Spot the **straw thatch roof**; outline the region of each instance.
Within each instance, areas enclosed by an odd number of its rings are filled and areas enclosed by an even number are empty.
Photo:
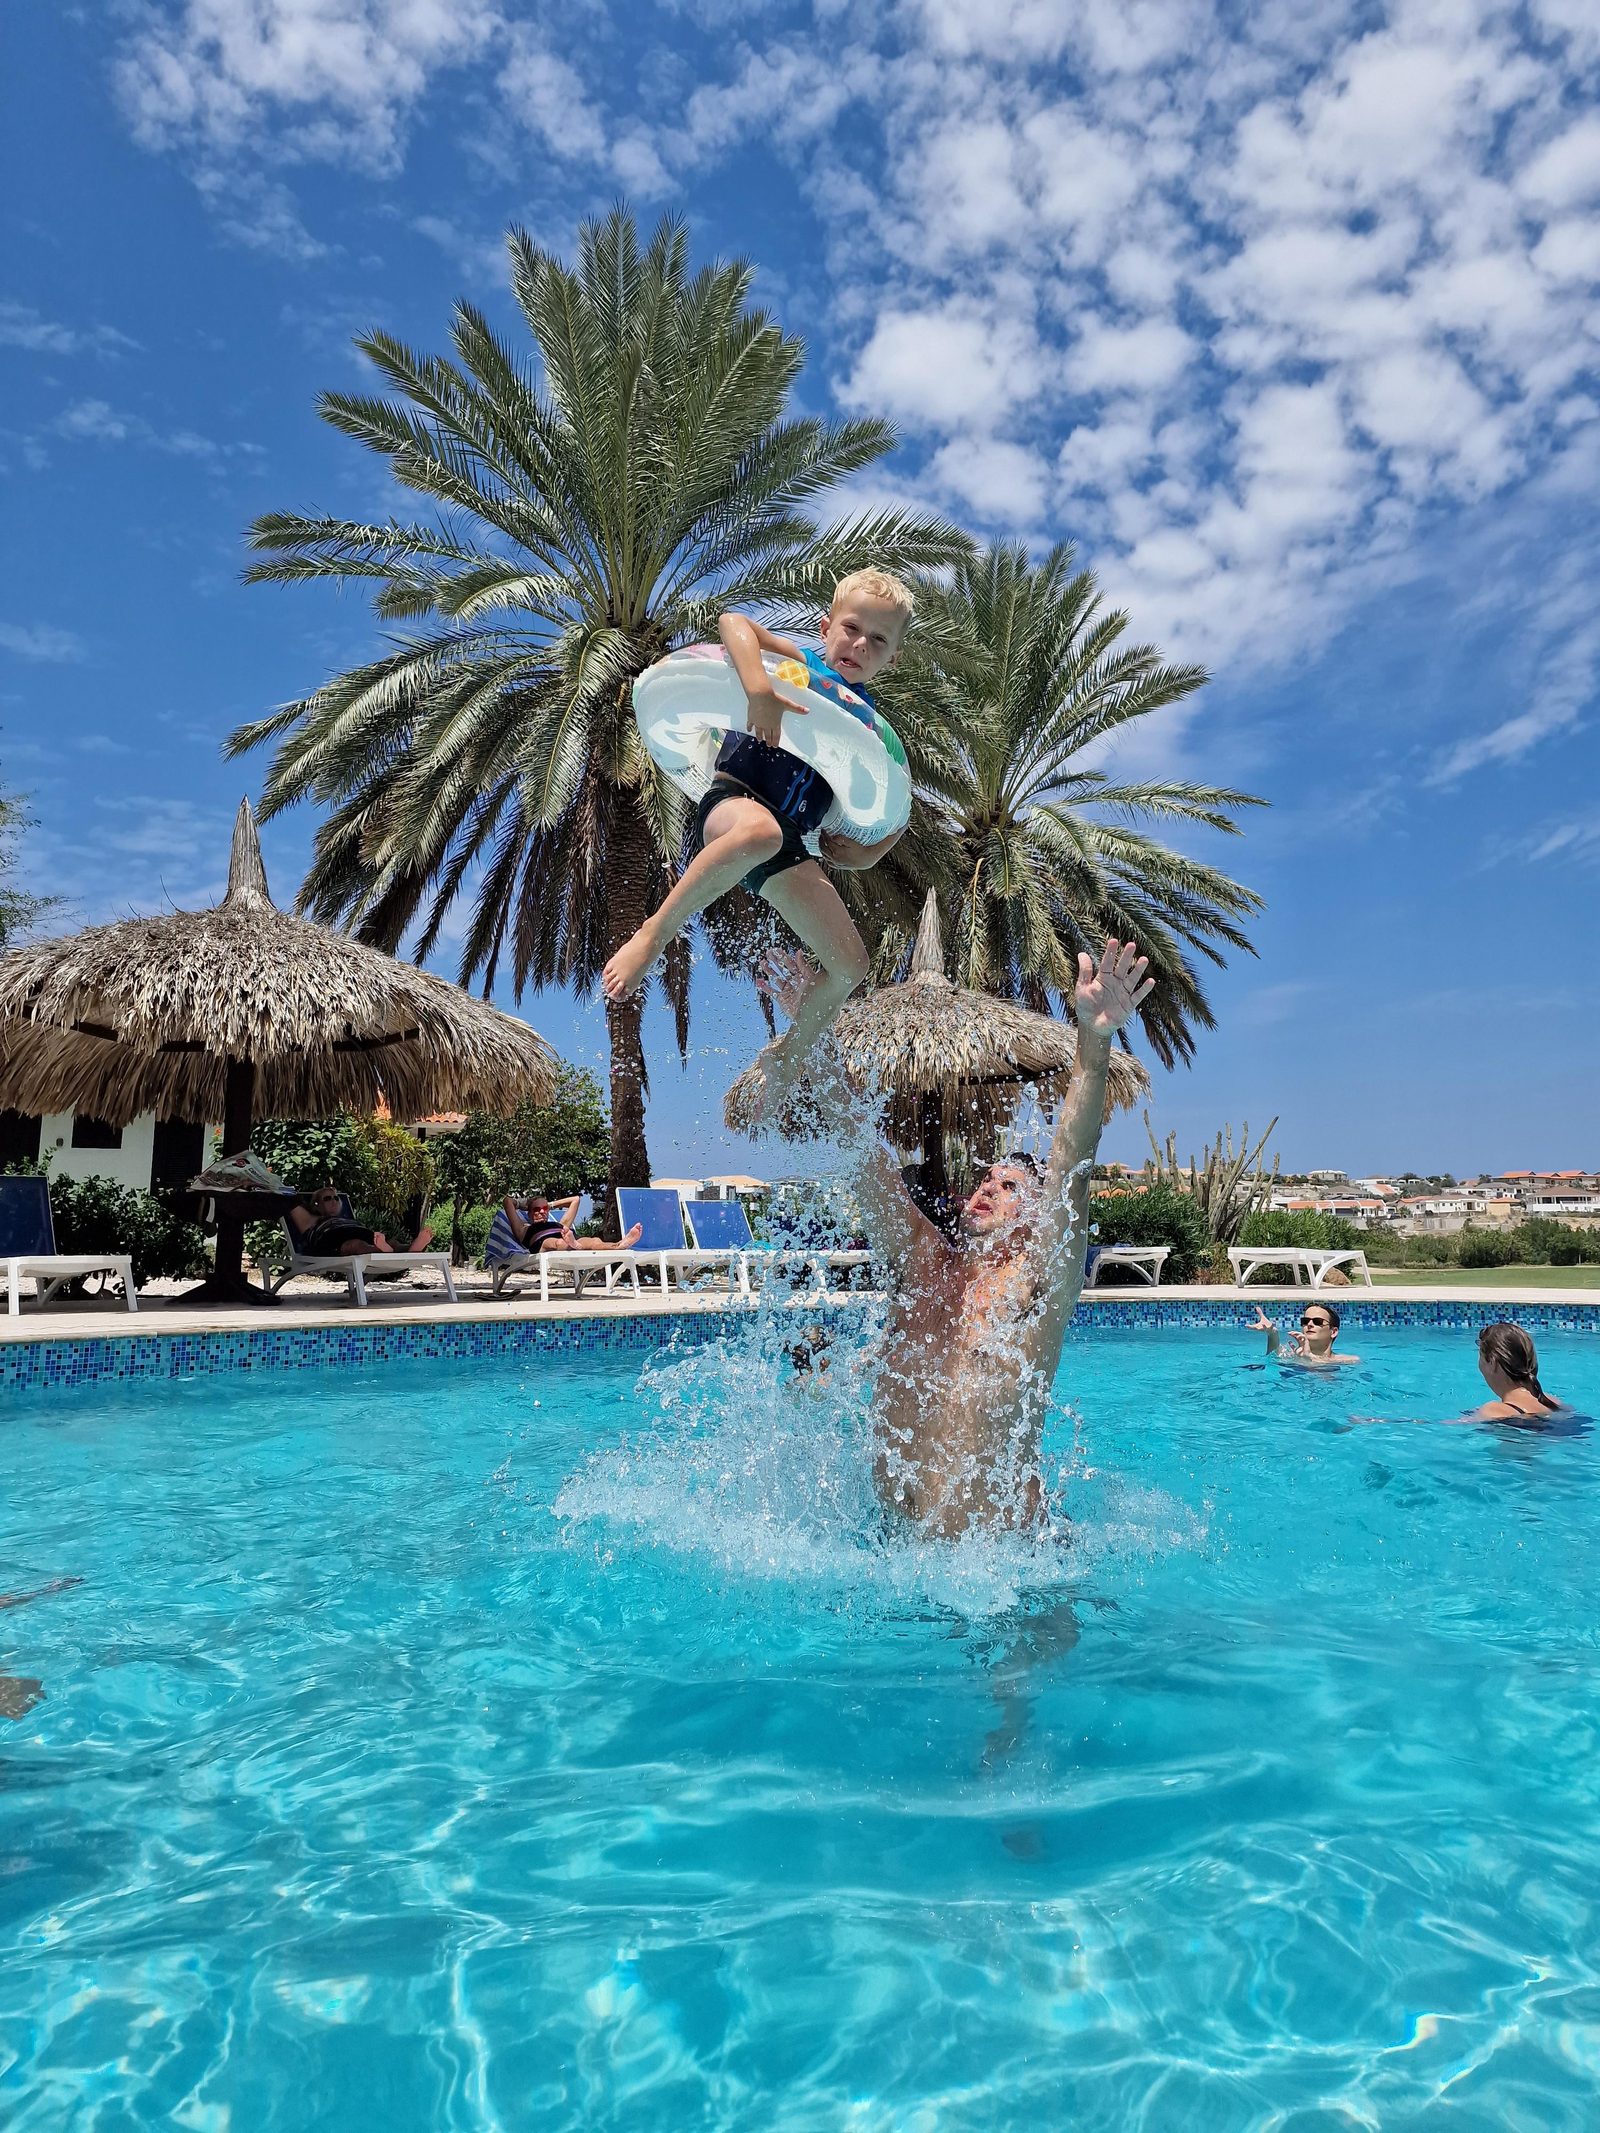
[[[242,803],[235,823],[228,889],[221,905],[201,912],[174,911],[29,944],[0,956],[0,1104],[31,1112],[78,1110],[119,1126],[146,1112],[199,1122],[222,1121],[229,1066],[252,1064],[255,1116],[299,1118],[370,1112],[383,1100],[396,1117],[414,1117],[448,1106],[505,1111],[526,1097],[547,1100],[557,1084],[555,1055],[532,1029],[434,976],[272,905],[249,804]]]
[[[833,1032],[846,1076],[861,1091],[880,1091],[886,1100],[885,1128],[898,1147],[924,1146],[934,1125],[948,1137],[989,1137],[1013,1115],[1024,1085],[1034,1085],[1047,1103],[1056,1101],[1069,1085],[1076,1058],[1076,1028],[992,995],[955,986],[945,974],[936,895],[928,892],[906,981],[873,989],[845,1005]],[[1148,1073],[1129,1053],[1113,1048],[1105,1113],[1130,1108],[1149,1090]],[[747,1131],[753,1123],[760,1087],[759,1061],[734,1082],[724,1109],[728,1125]],[[813,1137],[827,1128],[803,1088],[777,1125],[789,1138]]]

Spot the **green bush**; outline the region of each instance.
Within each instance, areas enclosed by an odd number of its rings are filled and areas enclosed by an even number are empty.
[[[1440,1233],[1427,1233],[1410,1237],[1401,1236],[1386,1226],[1365,1233],[1365,1247],[1370,1264],[1390,1268],[1440,1268],[1457,1264],[1457,1236]]]
[[[355,1210],[372,1206],[379,1196],[379,1166],[376,1150],[356,1119],[345,1114],[327,1121],[257,1120],[251,1131],[251,1148],[295,1192],[304,1193],[328,1183],[347,1196]]]
[[[1460,1233],[1457,1242],[1457,1263],[1464,1268],[1496,1268],[1518,1263],[1518,1247],[1512,1236],[1503,1232],[1475,1229],[1469,1226]]]
[[[201,1277],[209,1269],[205,1238],[198,1224],[181,1218],[158,1196],[99,1175],[77,1178],[57,1174],[50,1178],[50,1194],[58,1250],[65,1255],[122,1253],[131,1257],[136,1284],[158,1278]]]
[[[453,1235],[459,1235],[461,1240],[461,1258],[464,1263],[476,1265],[482,1262],[494,1211],[487,1207],[470,1207],[463,1209],[458,1223],[454,1204],[447,1200],[436,1204],[428,1217],[439,1239],[448,1239]]]
[[[1090,1198],[1089,1214],[1096,1244],[1168,1245],[1173,1252],[1163,1274],[1164,1281],[1189,1281],[1211,1257],[1211,1239],[1203,1212],[1188,1194],[1165,1185],[1155,1185],[1142,1192],[1114,1192]]]
[[[407,1130],[386,1120],[368,1119],[356,1121],[356,1133],[371,1155],[374,1178],[366,1199],[355,1203],[358,1218],[387,1235],[394,1244],[409,1240],[418,1217],[427,1210],[437,1173],[434,1157],[428,1146]]]
[[[1334,1250],[1366,1250],[1370,1233],[1346,1219],[1314,1210],[1263,1210],[1245,1217],[1238,1242],[1245,1246],[1277,1246],[1301,1249]]]

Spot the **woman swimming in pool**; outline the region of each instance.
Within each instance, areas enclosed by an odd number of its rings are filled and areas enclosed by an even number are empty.
[[[1563,1406],[1544,1392],[1537,1374],[1537,1355],[1533,1341],[1524,1329],[1512,1322],[1500,1321],[1484,1326],[1478,1338],[1478,1362],[1481,1375],[1495,1398],[1460,1419],[1467,1421],[1493,1421],[1538,1428]]]

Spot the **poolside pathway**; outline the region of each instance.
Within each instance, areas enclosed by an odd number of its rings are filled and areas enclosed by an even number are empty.
[[[182,1306],[171,1293],[179,1284],[155,1285],[140,1292],[140,1308],[135,1315],[100,1298],[60,1301],[42,1311],[27,1302],[18,1318],[0,1312],[0,1341],[126,1338],[383,1323],[595,1319],[674,1315],[751,1307],[724,1290],[554,1299],[546,1306],[527,1293],[494,1299],[487,1278],[457,1275],[460,1300],[452,1305],[437,1284],[397,1283],[373,1288],[368,1310],[353,1307],[343,1287],[307,1280],[291,1284],[274,1308],[200,1311]],[[1405,1303],[1500,1304],[1512,1318],[1521,1305],[1546,1304],[1600,1314],[1600,1295],[1559,1288],[1519,1288],[1501,1298],[1467,1285],[1392,1286],[1316,1291],[1344,1309]],[[1252,1283],[1245,1289],[1215,1285],[1128,1286],[1085,1292],[1079,1308],[1086,1313],[1130,1303],[1171,1302],[1237,1303],[1242,1309],[1304,1302],[1311,1290]],[[796,1309],[874,1301],[871,1292],[837,1292],[825,1297],[812,1290],[794,1299]]]

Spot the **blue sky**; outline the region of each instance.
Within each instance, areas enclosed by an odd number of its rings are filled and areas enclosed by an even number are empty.
[[[697,253],[757,260],[761,297],[808,341],[807,404],[892,416],[903,445],[853,497],[917,496],[988,532],[1076,539],[1141,636],[1212,667],[1209,689],[1139,737],[1124,767],[1244,784],[1273,802],[1240,839],[1207,848],[1268,898],[1256,945],[1214,983],[1219,1025],[1190,1070],[1156,1077],[1155,1123],[1195,1145],[1225,1119],[1280,1117],[1285,1163],[1468,1169],[1596,1163],[1599,610],[1594,584],[1600,464],[1600,19],[1589,0],[1226,7],[1204,0],[883,0],[876,7],[446,0],[131,0],[102,8],[31,9],[8,23],[0,328],[7,563],[0,603],[0,776],[35,800],[28,861],[87,920],[216,892],[232,809],[265,766],[221,762],[225,731],[371,651],[378,633],[353,596],[239,586],[244,526],[266,508],[389,511],[380,465],[315,419],[316,392],[359,380],[351,334],[380,325],[426,348],[442,343],[451,301],[468,294],[511,326],[498,237],[512,220],[558,248],[612,199],[687,217]],[[664,1016],[651,1019],[657,1170],[773,1166],[721,1131],[720,1092],[761,1036],[749,992],[699,977],[695,1058],[680,1072]],[[599,1061],[604,1029],[592,1007],[546,994],[523,1009],[571,1057]],[[291,816],[264,836],[274,891],[291,900],[314,825]],[[1138,1120],[1111,1129],[1108,1153],[1142,1153]]]

